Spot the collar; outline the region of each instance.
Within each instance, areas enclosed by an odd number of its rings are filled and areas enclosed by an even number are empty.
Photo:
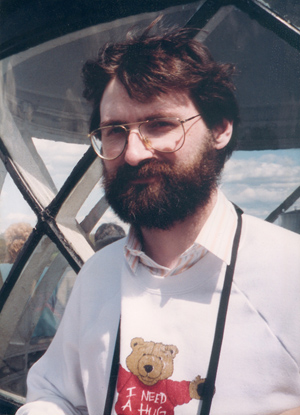
[[[204,247],[210,252],[216,256],[228,265],[230,264],[232,246],[237,224],[237,215],[233,205],[219,189],[218,194],[217,201],[211,213],[200,232],[195,242]]]
[[[133,227],[130,228],[125,247],[125,257],[129,265],[133,272],[137,272],[138,266],[144,266],[148,268],[153,275],[165,277],[171,275],[176,275],[188,269],[205,256],[208,251],[220,259],[228,265],[230,262],[232,245],[237,223],[237,215],[233,206],[228,200],[222,192],[218,189],[217,201],[212,211],[196,239],[193,245],[189,248],[179,257],[178,262],[173,269],[166,268],[158,264],[145,254],[142,250],[142,246],[137,234]]]

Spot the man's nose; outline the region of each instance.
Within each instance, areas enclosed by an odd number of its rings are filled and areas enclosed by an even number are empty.
[[[138,130],[130,130],[128,136],[127,145],[124,152],[124,161],[129,164],[133,166],[138,165],[142,161],[153,157],[153,149],[147,146],[145,142],[141,136]]]

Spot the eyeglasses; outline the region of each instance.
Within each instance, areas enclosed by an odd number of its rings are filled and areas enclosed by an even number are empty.
[[[131,130],[131,126],[137,125],[139,134],[142,141],[147,148],[151,148],[159,152],[170,153],[178,151],[183,145],[185,141],[185,134],[184,123],[202,115],[198,114],[185,120],[174,117],[164,117],[140,122],[130,123],[119,125],[109,125],[98,128],[89,134],[89,137],[94,150],[99,157],[105,160],[114,160],[123,154],[128,142],[128,137]]]

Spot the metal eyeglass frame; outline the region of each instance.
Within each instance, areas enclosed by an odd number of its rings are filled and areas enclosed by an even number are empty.
[[[147,148],[151,148],[158,152],[165,153],[172,153],[177,151],[182,148],[185,142],[185,138],[186,132],[183,124],[197,117],[201,117],[201,114],[198,114],[181,121],[178,117],[162,117],[151,120],[147,120],[143,121],[124,124],[108,125],[104,127],[101,127],[97,129],[92,131],[88,136],[91,142],[93,148],[98,157],[102,158],[101,159],[109,161],[114,160],[121,156],[123,154],[128,143],[128,137],[130,132],[130,128],[126,128],[129,126],[138,125],[138,129],[139,135],[141,140]],[[183,140],[181,145],[175,150],[168,151],[160,150],[155,149],[151,144],[145,136],[141,133],[140,126],[151,121],[161,120],[163,119],[175,119],[180,122],[183,130]],[[126,131],[127,135],[123,150],[121,152],[118,156],[112,158],[104,157],[100,152],[93,138],[97,132],[110,127],[121,127]]]

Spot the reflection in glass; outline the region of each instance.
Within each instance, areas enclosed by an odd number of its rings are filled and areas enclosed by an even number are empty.
[[[70,267],[67,261],[59,252],[56,247],[48,238],[44,237],[30,258],[9,298],[7,307],[2,311],[0,323],[3,328],[5,323],[11,325],[6,331],[1,343],[0,370],[0,388],[7,391],[23,395],[25,394],[25,380],[29,368],[44,352],[49,345],[63,316],[64,310],[77,275]],[[10,315],[14,315],[15,320],[11,319]]]

